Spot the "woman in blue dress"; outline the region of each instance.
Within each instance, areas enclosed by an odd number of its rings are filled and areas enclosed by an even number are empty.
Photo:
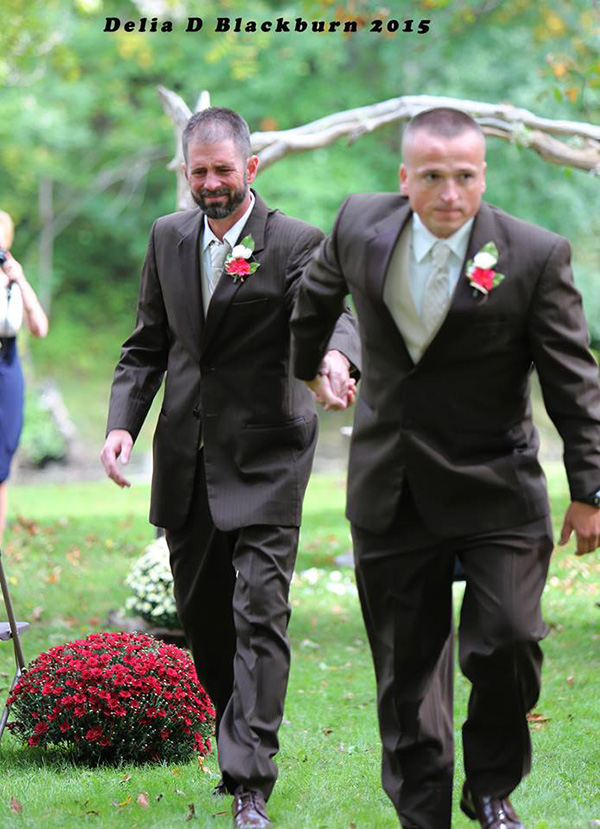
[[[22,322],[34,336],[45,337],[48,330],[48,321],[33,289],[27,280],[21,266],[10,253],[14,235],[14,227],[10,215],[0,210],[0,545],[2,544],[7,512],[7,480],[9,476],[11,463],[19,441],[23,419],[24,384],[16,343],[16,333]]]

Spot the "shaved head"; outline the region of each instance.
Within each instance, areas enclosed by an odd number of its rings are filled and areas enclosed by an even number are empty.
[[[479,138],[485,154],[485,137],[481,128],[471,117],[462,111],[447,107],[440,107],[421,112],[410,121],[404,130],[402,144],[403,157],[418,140],[418,132],[425,132],[429,135],[444,139],[454,139],[460,137],[469,131],[475,134]]]

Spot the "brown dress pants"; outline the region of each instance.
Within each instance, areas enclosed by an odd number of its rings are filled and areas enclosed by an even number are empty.
[[[466,777],[474,793],[505,797],[514,790],[531,765],[531,745],[526,716],[539,697],[542,653],[538,643],[548,632],[541,615],[540,602],[553,545],[550,520],[546,516],[523,526],[452,539],[440,539],[424,526],[409,495],[403,495],[399,512],[390,530],[380,535],[353,526],[358,590],[376,672],[379,723],[382,743],[382,785],[396,809],[403,829],[450,829],[453,774],[453,654],[452,581],[455,557],[459,556],[467,578],[458,631],[461,672],[472,682],[467,718],[462,729]]]
[[[223,779],[232,793],[238,785],[261,792],[267,800],[278,776],[273,758],[279,747],[277,734],[282,718],[290,664],[290,650],[287,628],[290,616],[289,591],[298,545],[298,528],[256,525],[229,532],[220,531],[213,524],[207,497],[202,451],[199,457],[191,512],[183,527],[166,531],[178,614],[193,656],[198,676],[216,708],[218,757]]]

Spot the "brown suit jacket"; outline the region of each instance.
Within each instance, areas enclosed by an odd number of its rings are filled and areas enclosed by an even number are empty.
[[[356,307],[363,351],[362,380],[351,445],[347,515],[359,527],[383,533],[395,515],[404,481],[408,479],[420,514],[431,531],[448,537],[520,525],[548,512],[545,478],[537,459],[538,437],[531,418],[530,377],[534,364],[539,374],[546,406],[564,441],[564,458],[573,500],[600,488],[600,398],[598,368],[588,348],[588,337],[580,296],[572,281],[569,243],[563,238],[483,203],[475,219],[463,268],[447,317],[420,361],[415,365],[383,299],[386,270],[397,239],[411,212],[406,198],[393,194],[353,195],[343,204],[330,237],[324,241],[303,280],[292,322],[296,350],[295,369],[298,377],[311,378],[346,294],[351,292]],[[500,256],[496,268],[506,279],[485,297],[476,298],[464,274],[464,264],[487,242],[495,241]]]
[[[136,438],[166,371],[165,392],[152,447],[154,461],[150,521],[172,530],[183,524],[190,507],[199,443],[202,434],[210,510],[216,526],[223,531],[251,524],[298,525],[317,436],[317,421],[312,398],[305,384],[294,378],[290,362],[290,316],[303,267],[323,235],[318,229],[271,209],[256,195],[256,203],[240,238],[252,234],[255,244],[253,257],[261,266],[242,283],[224,274],[217,285],[205,320],[200,283],[199,241],[204,215],[198,208],[159,218],[152,230],[142,274],[135,330],[124,344],[112,386],[107,429],[126,429]],[[344,352],[353,364],[359,364],[359,346],[354,319],[345,311],[336,325],[330,346]]]

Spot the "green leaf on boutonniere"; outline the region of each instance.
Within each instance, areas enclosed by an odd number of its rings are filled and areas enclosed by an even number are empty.
[[[498,249],[496,245],[493,241],[491,241],[482,246],[479,252],[484,252],[489,254],[494,257],[497,262],[498,256]]]
[[[255,247],[255,243],[251,234],[249,234],[241,240],[238,244],[248,248],[253,251]]]

